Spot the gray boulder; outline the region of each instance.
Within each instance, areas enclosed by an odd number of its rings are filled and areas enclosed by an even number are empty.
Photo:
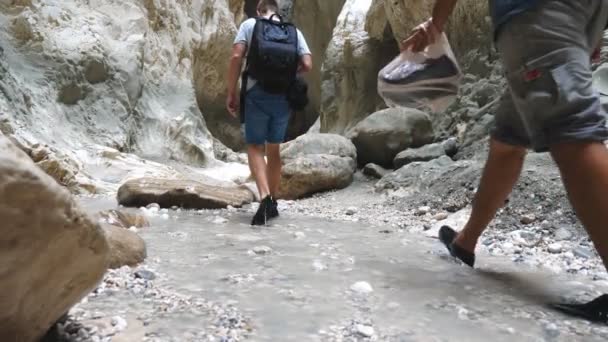
[[[368,163],[374,163],[386,167],[391,167],[394,159],[397,154],[405,149],[419,147],[432,142],[434,138],[434,134],[431,122],[428,115],[418,110],[405,108],[390,108],[375,113],[368,117],[357,125],[348,135],[356,146],[359,164],[364,165]]]
[[[408,149],[397,154],[393,162],[394,169],[398,169],[413,162],[421,162],[430,161],[447,155],[452,156],[456,154],[457,150],[457,141],[454,137],[443,142],[431,144],[418,148]]]

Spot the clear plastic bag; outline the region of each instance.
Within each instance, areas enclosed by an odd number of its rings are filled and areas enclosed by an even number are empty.
[[[449,105],[453,103],[456,98],[462,77],[462,73],[445,34],[442,33],[435,43],[426,48],[423,52],[415,53],[408,51],[403,52],[378,73],[378,93],[389,107],[404,107],[420,109],[428,109],[434,112],[440,112],[446,110]]]

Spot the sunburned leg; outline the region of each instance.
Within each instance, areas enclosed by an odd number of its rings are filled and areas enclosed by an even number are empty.
[[[492,139],[490,143],[490,151],[474,201],[471,216],[462,231],[457,235],[448,227],[444,227],[440,232],[440,238],[449,248],[453,255],[459,258],[470,266],[474,265],[474,251],[480,236],[494,217],[499,208],[503,206],[512,189],[519,177],[526,154],[526,148],[508,145]]]
[[[266,147],[268,161],[267,170],[269,185],[270,194],[273,199],[276,199],[278,194],[281,180],[281,172],[282,166],[280,154],[280,144],[267,144]]]
[[[262,199],[270,195],[270,193],[267,170],[267,166],[266,162],[264,158],[265,154],[265,150],[264,145],[248,145],[248,157],[249,165],[252,175],[254,176],[261,200]]]
[[[608,195],[608,150],[601,142],[580,142],[578,143],[566,143],[555,145],[551,150],[552,155],[558,165],[572,205],[594,244],[606,267],[608,267]]]

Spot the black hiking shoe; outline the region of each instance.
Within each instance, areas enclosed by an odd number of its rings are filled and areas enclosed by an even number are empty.
[[[439,239],[447,248],[451,255],[472,268],[474,268],[475,258],[475,254],[465,250],[454,243],[454,239],[457,237],[458,233],[454,230],[448,226],[443,226],[439,231]]]
[[[259,226],[266,225],[268,219],[270,215],[269,214],[273,205],[273,202],[270,196],[267,196],[261,201],[258,209],[256,213],[253,218],[251,225],[254,226]]]
[[[268,215],[268,219],[272,219],[278,217],[279,215],[278,208],[278,204],[277,200],[273,199],[272,200],[272,204],[269,209]]]
[[[589,302],[582,304],[550,304],[550,307],[570,316],[584,319],[591,322],[608,324],[608,294],[605,294]]]

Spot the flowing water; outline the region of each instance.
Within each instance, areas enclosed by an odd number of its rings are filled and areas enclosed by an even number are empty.
[[[558,298],[558,294],[570,295],[585,291],[593,293],[606,289],[572,277],[545,274],[541,271],[521,269],[510,261],[479,256],[479,270],[473,271],[450,260],[437,240],[401,232],[368,227],[354,223],[336,222],[301,216],[282,216],[269,227],[253,229],[249,226],[251,211],[169,212],[169,219],[153,216],[150,227],[140,231],[148,246],[148,265],[161,275],[155,282],[157,286],[170,288],[181,294],[232,305],[249,318],[252,331],[248,339],[258,341],[321,341],[364,340],[373,332],[372,341],[605,341],[608,332],[605,328],[566,318],[546,308],[543,303]],[[196,328],[204,329],[209,320],[207,312],[185,310],[179,314],[155,317],[144,330],[160,334],[178,342],[184,331]],[[119,295],[109,299],[91,300],[87,305],[89,309],[126,310],[133,318],[147,303],[126,295]],[[108,203],[88,202],[86,207],[98,209]]]

